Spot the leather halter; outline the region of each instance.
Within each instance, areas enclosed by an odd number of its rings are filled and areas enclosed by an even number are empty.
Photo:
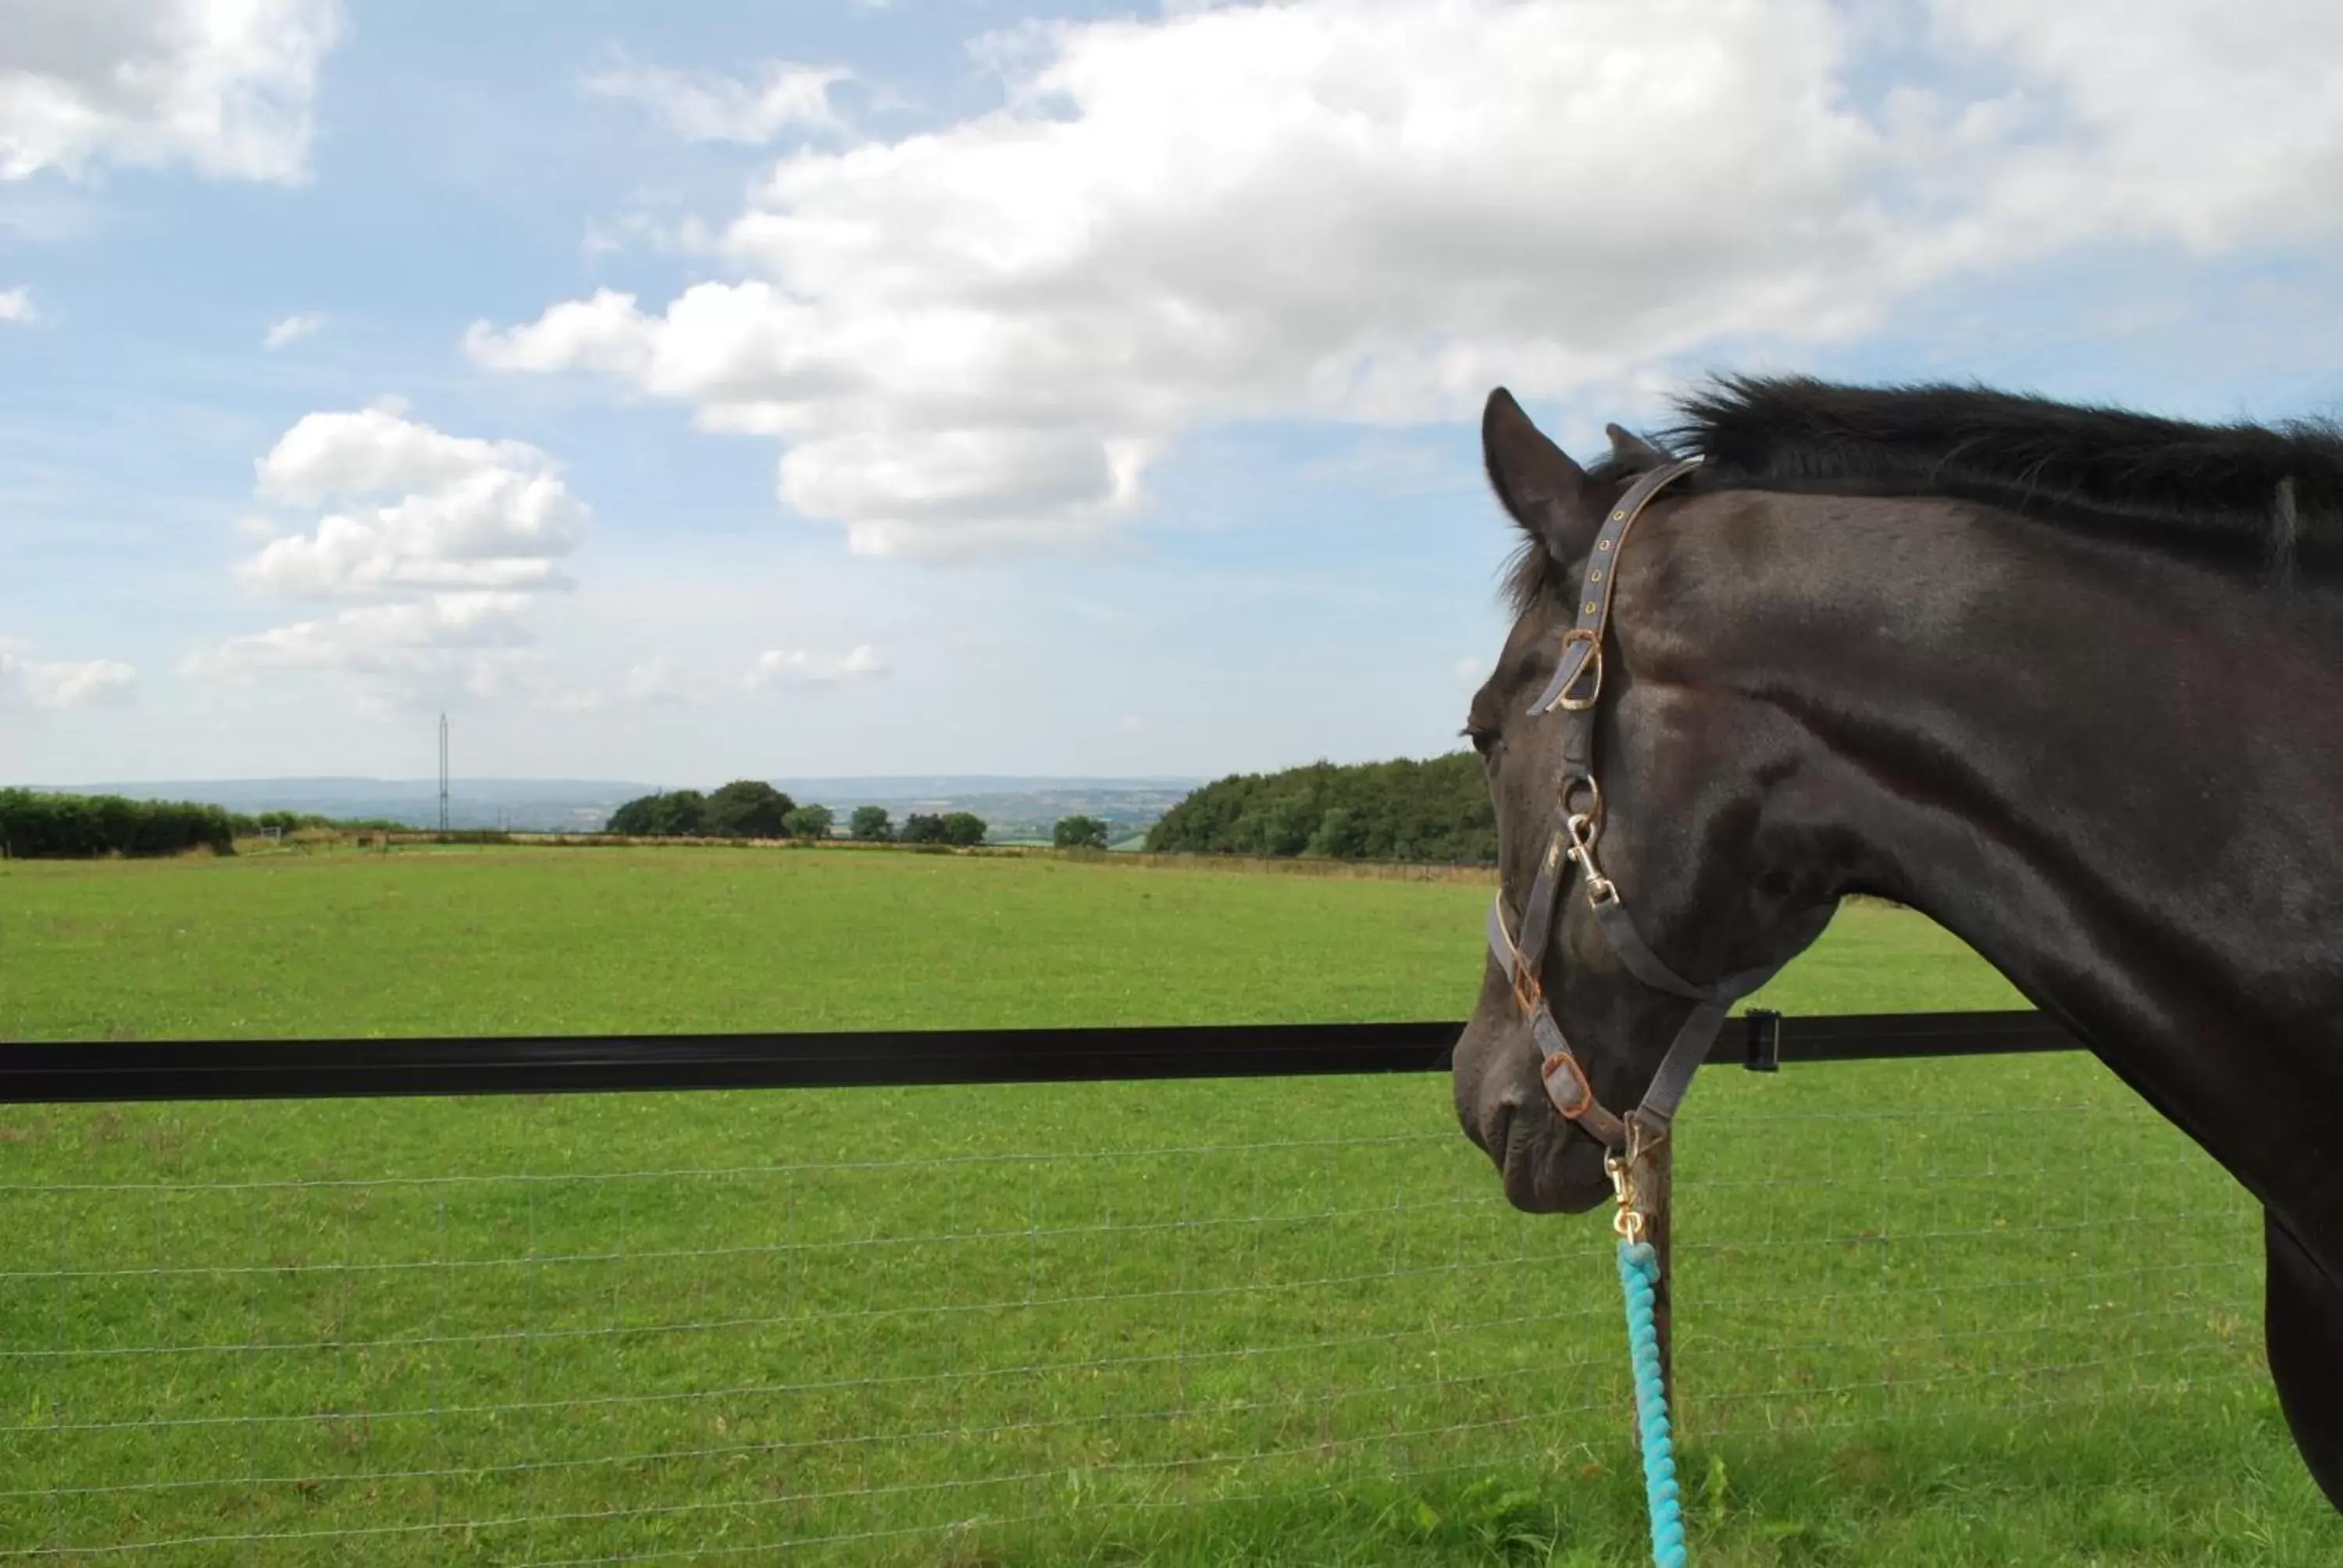
[[[1675,1110],[1734,1001],[1765,982],[1779,965],[1736,974],[1705,986],[1685,980],[1662,961],[1640,938],[1613,883],[1598,869],[1594,852],[1602,820],[1602,798],[1593,772],[1594,709],[1601,693],[1604,640],[1620,549],[1630,528],[1659,491],[1700,466],[1698,457],[1671,462],[1639,477],[1615,502],[1594,542],[1582,584],[1576,621],[1565,634],[1556,672],[1528,711],[1534,716],[1563,712],[1563,766],[1557,784],[1555,822],[1529,895],[1518,942],[1507,922],[1502,889],[1486,921],[1489,945],[1541,1054],[1541,1078],[1554,1110],[1614,1151],[1653,1145],[1667,1134]],[[1541,972],[1571,866],[1584,870],[1586,899],[1599,929],[1625,967],[1645,985],[1694,1003],[1640,1102],[1624,1118],[1604,1108],[1547,1004]],[[1574,809],[1583,792],[1584,809]]]

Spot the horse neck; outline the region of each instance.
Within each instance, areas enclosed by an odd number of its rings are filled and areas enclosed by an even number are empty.
[[[2343,1263],[2343,1164],[2332,1152],[2343,1092],[2343,602],[2318,588],[2278,596],[2250,582],[1971,508],[1930,502],[1835,503],[1878,509],[1877,527],[1850,530],[1775,498],[1775,552],[1810,569],[1756,572],[1740,599],[1756,631],[1742,688],[1788,714],[1819,748],[1825,808],[1856,845],[1849,884],[1913,905],[1968,943],[2242,1181],[2309,1244]]]

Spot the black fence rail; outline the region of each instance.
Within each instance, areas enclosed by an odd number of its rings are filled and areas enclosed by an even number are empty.
[[[716,1034],[0,1043],[0,1104],[1035,1083],[1446,1071],[1461,1021],[1403,1021],[1367,1023]],[[1709,1052],[1708,1062],[1772,1071],[1785,1063],[1995,1055],[2080,1049],[2078,1040],[2036,1010],[1788,1016],[1755,1009],[1729,1023]]]
[[[1167,1553],[1214,1560],[1354,1534],[1362,1561],[1435,1549],[1400,1509],[1441,1510],[1459,1553],[1481,1551],[1481,1488],[1532,1486],[1560,1531],[1602,1533],[1586,1456],[1633,1475],[1610,1227],[1520,1215],[1419,1077],[1280,1091],[1280,1076],[1442,1072],[1461,1026],[1435,1020],[1326,1025],[639,1036],[0,1042],[1,1106],[0,1159],[0,1561],[156,1563],[816,1561],[836,1565],[1085,1560],[1161,1532]],[[1927,1096],[1841,1082],[1805,1064],[2071,1050],[2077,1040],[2036,1012],[1793,1016],[1749,1011],[1719,1037],[1712,1066],[1791,1072],[1774,1093],[1716,1096],[1675,1171],[1677,1428],[1754,1467],[1785,1442],[1835,1453],[1892,1431],[1991,1433],[1968,1459],[2012,1498],[2057,1500],[2062,1432],[2121,1433],[2128,1464],[2240,1468],[2253,1457],[2216,1415],[2266,1397],[2251,1200],[2182,1134],[2105,1073],[1927,1070],[2016,1082]],[[1121,1081],[1197,1082],[969,1110],[963,1095],[627,1097],[627,1091]],[[552,1103],[361,1098],[557,1094]],[[1390,1496],[1396,1523],[1326,1499]],[[2051,1432],[2040,1448],[2002,1447],[2018,1424]]]

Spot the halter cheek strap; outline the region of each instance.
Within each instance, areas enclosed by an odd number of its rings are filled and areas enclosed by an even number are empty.
[[[1637,932],[1613,883],[1602,875],[1594,855],[1601,823],[1601,797],[1593,774],[1594,710],[1602,687],[1604,640],[1620,548],[1632,526],[1658,492],[1700,465],[1697,457],[1673,462],[1640,477],[1614,506],[1591,550],[1574,622],[1566,633],[1555,673],[1529,709],[1534,716],[1562,710],[1565,714],[1555,821],[1529,894],[1518,941],[1508,922],[1501,890],[1487,917],[1488,944],[1541,1055],[1541,1079],[1554,1110],[1614,1151],[1629,1148],[1631,1138],[1646,1146],[1665,1136],[1677,1106],[1735,1000],[1761,986],[1779,966],[1747,971],[1704,986],[1684,980],[1656,956]],[[1644,985],[1694,1003],[1641,1101],[1624,1119],[1603,1106],[1547,1003],[1539,972],[1549,946],[1562,889],[1574,865],[1579,869],[1597,928],[1629,971]],[[1574,812],[1574,799],[1584,790],[1586,809]]]
[[[1675,1110],[1728,1015],[1731,1005],[1771,979],[1777,966],[1741,972],[1706,987],[1694,987],[1675,975],[1645,947],[1614,899],[1594,907],[1599,928],[1639,980],[1695,1003],[1663,1059],[1641,1101],[1624,1119],[1604,1108],[1595,1097],[1588,1075],[1554,1020],[1535,970],[1511,936],[1501,900],[1493,903],[1487,920],[1488,940],[1540,1053],[1542,1082],[1555,1111],[1615,1151],[1628,1147],[1628,1121],[1639,1121],[1646,1146],[1668,1132]]]

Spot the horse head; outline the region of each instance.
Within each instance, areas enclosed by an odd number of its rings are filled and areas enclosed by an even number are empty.
[[[1525,537],[1513,594],[1516,618],[1493,671],[1471,701],[1465,730],[1483,759],[1499,829],[1501,890],[1491,920],[1492,951],[1477,1008],[1454,1049],[1454,1101],[1464,1131],[1501,1169],[1508,1199],[1523,1210],[1583,1211],[1610,1194],[1604,1160],[1630,1135],[1664,1136],[1674,1098],[1730,1002],[1810,943],[1824,930],[1854,868],[1818,839],[1797,799],[1809,739],[1761,699],[1695,679],[1702,647],[1731,618],[1743,529],[1674,527],[1689,509],[1730,510],[1727,498],[1686,500],[1658,488],[1687,466],[1613,426],[1611,454],[1590,470],[1571,460],[1501,388],[1489,398],[1483,423],[1484,461],[1498,498]]]

